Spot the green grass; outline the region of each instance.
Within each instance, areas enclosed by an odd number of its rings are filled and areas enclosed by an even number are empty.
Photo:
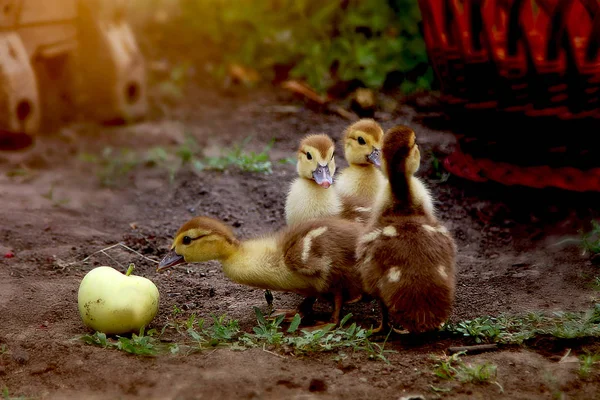
[[[502,386],[496,380],[497,366],[491,363],[487,362],[479,364],[465,363],[461,357],[466,353],[464,351],[453,354],[449,356],[445,354],[440,356],[432,355],[430,356],[434,362],[432,372],[435,376],[444,380],[457,380],[463,383],[484,384],[488,384],[492,383],[498,385],[503,392]],[[452,389],[446,388],[441,388],[430,385],[431,390],[435,392],[447,392]]]
[[[372,331],[358,327],[356,323],[345,326],[352,315],[347,314],[336,329],[332,323],[318,330],[308,331],[300,328],[301,318],[297,314],[285,333],[282,326],[283,316],[273,319],[267,319],[258,308],[255,308],[257,324],[250,333],[241,331],[238,322],[223,315],[219,316],[212,315],[212,324],[208,325],[205,320],[192,314],[186,319],[181,318],[181,310],[175,305],[169,322],[159,332],[153,329],[144,334],[144,329],[130,338],[118,336],[114,340],[99,332],[83,335],[80,339],[86,343],[108,349],[114,349],[142,356],[154,356],[158,354],[186,354],[218,347],[227,347],[233,350],[242,350],[270,345],[276,350],[292,352],[297,356],[325,352],[337,353],[337,357],[346,357],[346,352],[363,352],[367,358],[389,362],[385,355],[393,351],[385,349],[385,343],[374,343],[369,340]],[[177,334],[176,342],[163,343],[160,339],[168,329]]]
[[[54,189],[56,184],[52,184],[49,189],[49,191],[43,194],[42,195],[42,196],[50,201],[54,207],[60,207],[60,206],[68,204],[71,200],[68,198],[57,198],[55,195]]]
[[[600,223],[595,220],[591,220],[592,229],[588,232],[582,233],[581,245],[585,252],[593,254],[597,254],[600,253]]]
[[[4,386],[2,390],[2,400],[26,400],[33,399],[28,397],[23,396],[15,397],[11,396],[9,391],[8,387]]]
[[[235,145],[229,149],[225,149],[220,156],[214,157],[207,157],[203,159],[194,160],[193,164],[196,169],[200,171],[207,170],[217,170],[222,171],[233,167],[242,171],[264,173],[268,174],[272,173],[272,164],[270,160],[269,153],[274,143],[273,139],[260,153],[243,150],[251,138],[249,137],[240,144]]]
[[[431,357],[435,362],[432,373],[439,378],[446,380],[452,380],[456,379],[462,382],[468,382],[478,384],[490,383],[495,381],[497,367],[491,363],[473,364],[464,362],[460,357],[466,353],[463,351],[447,356],[448,355],[436,356],[432,355]]]
[[[167,171],[169,182],[173,182],[178,171],[187,164],[192,165],[197,171],[237,169],[243,171],[268,174],[273,172],[269,154],[274,142],[272,140],[260,153],[244,150],[251,138],[246,138],[242,143],[234,145],[232,148],[224,149],[221,156],[215,157],[201,157],[201,147],[192,136],[188,135],[181,145],[174,147],[163,147],[159,146],[151,148],[141,153],[128,148],[115,149],[107,146],[100,154],[83,153],[79,155],[80,160],[96,166],[96,173],[102,185],[108,187],[113,187],[126,182],[130,172],[142,166],[157,168]],[[52,191],[47,196],[53,196]]]
[[[431,150],[430,155],[432,162],[432,176],[436,181],[438,183],[444,183],[449,179],[450,175],[447,171],[443,168],[441,159],[437,156],[438,155]]]
[[[600,354],[594,354],[588,353],[579,356],[580,362],[580,367],[578,372],[580,377],[585,379],[590,377],[593,369],[595,369],[600,362]]]
[[[456,324],[446,324],[444,331],[470,338],[477,343],[485,342],[489,343],[494,342],[510,344],[518,344],[540,335],[547,335],[562,339],[569,339],[585,337],[600,337],[600,304],[596,304],[594,307],[584,312],[577,313],[565,312],[555,312],[549,315],[534,313],[518,316],[501,315],[497,317],[491,317],[487,316],[460,322]]]

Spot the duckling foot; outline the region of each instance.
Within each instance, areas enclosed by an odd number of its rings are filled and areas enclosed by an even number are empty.
[[[306,327],[302,327],[301,330],[304,330],[310,332],[321,329],[325,327],[330,325],[334,325],[332,322],[318,321],[313,325],[307,326]]]
[[[349,300],[344,303],[347,304],[353,304],[359,302],[361,299],[362,301],[363,296],[361,293],[358,297]]]
[[[298,311],[300,310],[294,309],[276,309],[266,318],[270,319],[274,319],[282,315],[284,315],[285,316],[283,321],[287,322],[291,322],[295,316],[296,314],[300,314],[301,317],[303,317],[302,313]]]
[[[408,330],[404,329],[392,328],[395,333],[404,335],[405,334],[409,334],[410,332]]]

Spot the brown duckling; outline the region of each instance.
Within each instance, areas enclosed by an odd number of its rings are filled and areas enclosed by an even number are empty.
[[[221,263],[226,276],[235,282],[259,288],[270,290],[293,292],[305,297],[299,308],[291,313],[290,317],[298,311],[302,316],[310,314],[315,300],[320,297],[333,302],[334,307],[331,322],[338,324],[343,303],[355,301],[360,298],[362,291],[355,256],[356,242],[363,226],[357,223],[336,218],[326,218],[296,224],[273,234],[252,240],[239,241],[232,232],[230,228],[219,221],[208,217],[195,217],[184,224],[175,235],[170,251],[159,264],[157,271],[161,271],[179,264],[216,260]]]
[[[291,225],[309,220],[332,216],[339,216],[343,218],[360,222],[365,222],[370,214],[371,206],[368,200],[355,195],[339,195],[332,180],[336,170],[334,153],[335,145],[331,138],[325,134],[309,134],[302,139],[297,154],[297,168],[298,176],[292,183],[286,199],[285,212],[287,225]]]
[[[436,329],[449,317],[454,302],[456,245],[450,233],[426,208],[427,198],[412,178],[420,163],[420,154],[414,130],[400,124],[386,132],[382,152],[382,170],[387,180],[376,202],[372,218],[357,247],[358,267],[361,273],[364,291],[379,299],[382,310],[382,320],[377,332],[390,323],[399,324],[410,332],[420,333]]]

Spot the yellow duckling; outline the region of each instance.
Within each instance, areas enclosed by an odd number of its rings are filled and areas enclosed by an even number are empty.
[[[387,326],[389,322],[399,324],[409,331],[418,333],[436,329],[449,317],[454,299],[456,245],[449,231],[426,209],[427,197],[413,178],[420,164],[420,154],[414,131],[404,126],[397,126],[386,133],[382,150],[382,170],[387,180],[376,202],[371,220],[364,235],[359,239],[357,250],[358,265],[362,278],[364,291],[379,299],[382,311],[382,320],[377,332]]]
[[[345,158],[349,166],[342,171],[336,182],[336,188],[339,193],[344,196],[350,196],[354,195],[359,196],[371,203],[374,201],[380,188],[383,184],[385,180],[379,168],[380,164],[380,154],[384,133],[380,125],[372,119],[365,118],[358,121],[349,126],[344,132],[343,138],[344,144]]]
[[[344,196],[337,193],[332,178],[336,170],[334,152],[335,146],[331,138],[325,134],[310,134],[302,139],[297,154],[297,168],[298,176],[292,183],[286,199],[285,212],[287,225],[291,225],[308,220],[334,216],[339,216],[346,219],[365,222],[371,209],[367,200],[354,195]]]
[[[290,225],[307,220],[329,216],[338,215],[342,209],[342,203],[334,190],[329,188],[333,182],[332,178],[335,173],[336,168],[334,156],[335,145],[329,136],[325,134],[309,134],[301,142],[297,154],[297,167],[298,177],[291,183],[285,206],[286,223]]]
[[[362,292],[355,256],[356,241],[363,226],[357,223],[336,218],[329,218],[301,223],[286,228],[269,236],[240,242],[234,235],[229,227],[217,220],[206,217],[195,217],[184,224],[175,235],[170,251],[159,264],[157,271],[161,271],[179,264],[216,260],[221,263],[226,276],[235,282],[263,289],[293,292],[306,298],[291,315],[298,311],[301,315],[310,314],[315,300],[320,297],[333,302],[334,310],[331,319],[333,323],[338,324],[343,303],[358,300]]]

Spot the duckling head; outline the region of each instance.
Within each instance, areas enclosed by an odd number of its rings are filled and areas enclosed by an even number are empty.
[[[334,155],[335,145],[329,136],[325,134],[312,134],[307,136],[301,141],[297,156],[297,171],[300,177],[314,181],[321,186],[327,189],[333,182],[332,177],[335,173],[336,168],[335,164]]]
[[[380,125],[372,119],[366,118],[358,121],[349,126],[344,132],[345,158],[349,164],[362,165],[367,165],[372,164],[379,168],[380,164],[380,155],[384,133]]]
[[[386,132],[384,137],[382,151],[382,171],[387,178],[391,180],[394,177],[398,176],[403,178],[414,175],[418,170],[420,163],[420,154],[419,147],[416,141],[416,133],[410,128],[403,125],[397,125]]]
[[[183,224],[176,234],[172,244],[170,252],[164,257],[157,267],[157,271],[162,271],[182,263],[201,262],[212,260],[221,260],[226,258],[231,255],[238,243],[233,233],[229,227],[215,219],[207,217],[196,217]]]

